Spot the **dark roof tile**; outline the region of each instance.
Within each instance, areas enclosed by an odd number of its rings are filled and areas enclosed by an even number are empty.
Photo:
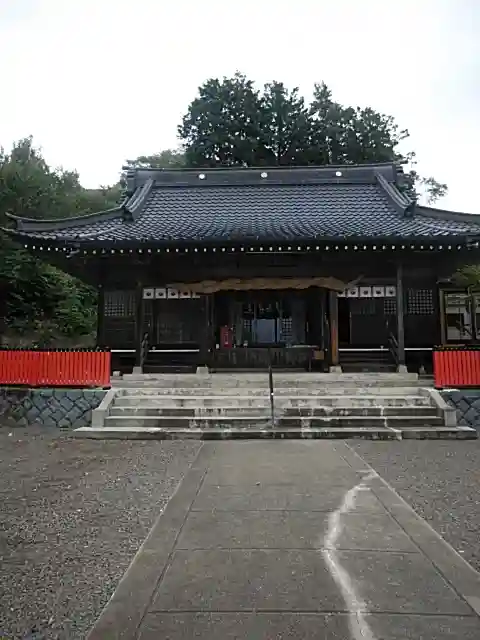
[[[388,189],[381,179],[367,184],[352,183],[212,185],[206,184],[182,187],[150,182],[148,188],[143,185],[138,187],[130,201],[135,203],[134,215],[103,218],[100,213],[98,217],[65,225],[42,223],[19,224],[19,233],[40,240],[58,240],[67,242],[104,243],[118,242],[133,243],[166,243],[230,241],[239,242],[285,242],[299,240],[389,238],[435,238],[480,235],[480,217],[454,214],[449,216],[421,206],[413,215],[406,215],[401,205],[404,199],[392,184]],[[393,189],[398,196],[392,197]]]

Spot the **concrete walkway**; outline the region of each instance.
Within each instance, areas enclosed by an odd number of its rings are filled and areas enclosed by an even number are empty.
[[[205,443],[191,469],[145,541],[89,637],[89,640],[139,639],[144,640],[264,640],[270,639],[375,640],[472,640],[480,638],[480,576],[342,441],[232,441],[220,443]]]

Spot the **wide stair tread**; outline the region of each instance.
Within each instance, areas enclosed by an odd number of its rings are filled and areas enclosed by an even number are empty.
[[[229,429],[221,428],[199,429],[192,428],[182,429],[175,428],[141,427],[132,428],[126,427],[111,426],[98,428],[90,427],[83,427],[75,430],[74,436],[78,438],[121,439],[200,439],[219,440],[229,438],[250,439],[254,438],[265,439],[327,439],[336,438],[343,439],[347,438],[385,440],[398,440],[403,438],[434,439],[440,438],[453,439],[471,439],[476,437],[474,430],[462,427],[454,428],[438,427],[434,429],[420,428],[413,430],[400,430],[385,428],[359,427],[331,428],[291,428]]]
[[[320,387],[316,386],[310,387],[296,387],[274,388],[274,396],[278,398],[301,396],[299,397],[354,396],[362,395],[369,396],[413,396],[419,394],[419,390],[426,385],[381,387],[377,386],[357,386]],[[269,395],[269,387],[248,389],[235,387],[218,387],[192,388],[139,386],[141,387],[127,387],[119,388],[123,395],[170,396],[183,396],[202,397],[209,396],[260,397]]]
[[[435,414],[432,407],[427,405],[409,406],[367,407],[333,406],[299,407],[275,408],[275,413],[279,416],[287,418],[292,417],[347,417],[357,415],[363,416],[386,417],[409,415],[422,416],[428,417]],[[209,407],[161,407],[148,405],[130,406],[120,406],[116,405],[111,409],[110,416],[118,416],[129,415],[133,416],[152,415],[178,417],[184,416],[189,417],[217,416],[234,417],[242,415],[270,415],[272,407],[264,406],[257,407],[253,406],[237,407],[216,405]]]
[[[119,396],[114,406],[133,407],[143,406],[165,408],[205,408],[214,406],[223,407],[244,407],[253,406],[257,407],[270,406],[270,398],[267,394],[259,396],[199,396],[185,395],[181,396],[171,395],[127,395]],[[299,396],[285,396],[274,396],[275,406],[279,408],[328,407],[346,408],[371,407],[431,406],[428,396],[348,396],[344,395],[328,396]]]
[[[424,388],[429,383],[414,374],[396,374],[360,373],[356,374],[280,374],[274,377],[274,416],[272,420],[268,378],[263,374],[205,376],[201,375],[128,376],[117,385],[115,397],[106,417],[95,423],[103,426],[93,430],[82,431],[85,437],[99,437],[98,429],[108,437],[142,437],[163,439],[180,437],[201,438],[264,438],[318,438],[328,437],[337,438],[364,437],[393,439],[442,437],[447,438],[468,438],[477,436],[473,430],[444,426],[455,422],[446,418],[446,413],[434,395]]]
[[[356,424],[365,426],[379,424],[394,426],[396,424],[419,424],[425,426],[442,424],[442,418],[434,414],[422,416],[406,414],[407,415],[382,416],[348,415],[326,416],[277,416],[277,424],[287,426],[316,426],[334,424],[338,426]],[[214,415],[188,416],[154,415],[113,415],[106,418],[105,424],[116,423],[128,423],[132,426],[143,423],[148,424],[169,424],[173,426],[183,424],[213,426],[232,423],[249,424],[268,423],[272,420],[269,414],[262,415],[232,415],[218,416]]]

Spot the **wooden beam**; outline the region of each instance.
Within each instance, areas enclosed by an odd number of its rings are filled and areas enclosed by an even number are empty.
[[[96,347],[105,347],[105,293],[104,288],[102,284],[98,285],[97,298],[97,316],[96,339]]]
[[[333,369],[338,369],[340,365],[339,358],[339,343],[338,320],[338,294],[334,291],[329,291],[329,316],[330,338],[330,364]]]
[[[135,326],[135,366],[137,369],[142,367],[141,359],[142,345],[144,330],[145,308],[145,302],[143,298],[143,287],[141,283],[137,283],[136,292],[136,303]]]
[[[441,287],[437,285],[438,300],[438,304],[436,306],[436,310],[438,314],[439,320],[439,325],[440,337],[439,344],[446,344],[447,340],[446,318],[445,309],[445,293]]]
[[[213,330],[212,325],[213,299],[213,295],[204,295],[204,310],[203,329],[201,333],[200,358],[199,365],[203,367],[209,367],[210,361],[210,354],[212,347],[212,334]]]
[[[99,259],[98,271],[97,302],[97,318],[96,341],[96,347],[105,347],[105,290],[104,286],[105,280],[105,263],[104,259]]]
[[[398,350],[397,354],[399,370],[405,367],[405,340],[404,317],[404,301],[403,278],[403,264],[398,261],[396,272],[396,306],[397,328],[397,334]]]

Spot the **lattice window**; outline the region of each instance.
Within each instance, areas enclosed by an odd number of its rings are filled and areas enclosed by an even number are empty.
[[[293,337],[293,323],[291,317],[285,317],[281,319],[281,338],[280,336],[281,341],[287,344],[291,344]]]
[[[252,318],[243,318],[242,335],[242,340],[247,342],[251,342],[252,340]],[[237,339],[237,337],[235,334],[235,339]]]
[[[369,299],[370,298],[354,299],[352,298],[350,301],[351,314],[359,316],[370,315],[376,315],[376,299],[373,298]]]
[[[104,299],[104,308],[105,316],[116,317],[126,317],[135,316],[135,291],[106,291]]]
[[[433,292],[431,289],[407,289],[407,314],[414,315],[430,315],[434,313]]]
[[[396,299],[394,298],[385,298],[383,301],[383,305],[384,315],[395,315],[397,306],[396,303]]]

